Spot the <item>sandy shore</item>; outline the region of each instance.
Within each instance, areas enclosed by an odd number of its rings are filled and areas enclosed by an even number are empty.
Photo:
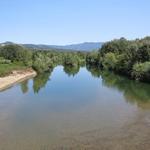
[[[0,78],[0,91],[1,91],[7,88],[12,86],[17,83],[25,80],[32,77],[36,76],[36,72],[34,70],[30,69],[25,69],[27,70],[13,71],[9,76],[3,77]]]

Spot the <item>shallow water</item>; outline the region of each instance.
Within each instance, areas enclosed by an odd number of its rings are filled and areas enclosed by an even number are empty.
[[[149,150],[150,146],[150,85],[129,80],[111,73],[103,72],[99,72],[93,69],[80,68],[79,72],[76,74],[72,72],[64,70],[62,66],[57,66],[53,72],[43,74],[15,86],[0,93],[0,150],[45,150],[58,149],[68,150],[73,149],[78,150],[82,149],[109,150]]]

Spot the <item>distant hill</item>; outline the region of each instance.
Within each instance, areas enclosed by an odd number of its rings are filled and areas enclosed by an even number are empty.
[[[90,51],[99,49],[102,45],[104,43],[96,42],[86,42],[84,43],[76,44],[61,46],[53,46],[56,48],[61,48],[66,49],[77,50],[86,51]]]
[[[0,46],[3,46],[15,44],[16,43],[11,42],[7,41],[9,42],[0,43]]]
[[[27,48],[38,49],[48,50],[50,49],[61,50],[65,50],[69,51],[67,50],[73,51],[71,50],[76,51],[87,51],[98,50],[100,47],[101,49],[101,47],[103,43],[99,42],[87,42],[78,44],[66,45],[63,46],[59,45],[49,45],[39,44],[40,45],[33,44],[19,44]],[[6,43],[1,43],[0,45],[2,45],[2,46],[10,44],[15,44],[11,42],[4,42]]]

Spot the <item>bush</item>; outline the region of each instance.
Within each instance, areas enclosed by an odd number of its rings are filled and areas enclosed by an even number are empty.
[[[114,53],[110,52],[106,54],[105,54],[102,64],[104,68],[105,69],[110,70],[114,70],[116,67],[117,63],[117,59]]]
[[[24,63],[25,65],[30,66],[32,65],[32,51],[27,50],[23,47],[22,46],[13,44],[14,45],[7,45],[1,48],[0,52],[1,56],[5,58],[6,59],[13,61],[20,61]]]
[[[137,60],[141,62],[150,61],[150,44],[143,44],[143,46],[139,47],[139,51],[138,49],[137,54],[136,56]]]
[[[146,80],[150,80],[149,78],[150,74],[150,62],[145,62],[143,63],[136,63],[133,67],[132,76],[134,79],[143,81]]]
[[[73,66],[78,66],[79,64],[79,60],[78,56],[77,56],[74,54],[68,54],[65,56],[64,65]]]
[[[92,52],[88,54],[87,53],[86,60],[87,64],[94,65],[99,65],[99,56],[98,52]]]
[[[125,39],[126,38],[122,38],[118,40],[115,40],[105,43],[99,51],[102,56],[106,55],[105,54],[110,52],[119,54],[128,50],[128,46],[130,42]]]
[[[34,68],[37,72],[41,73],[45,71],[47,71],[51,68],[53,68],[53,63],[51,59],[45,54],[47,53],[37,52],[33,55],[33,66],[32,64],[33,70]]]
[[[5,59],[2,57],[0,57],[0,64],[10,64],[11,62],[11,60]]]

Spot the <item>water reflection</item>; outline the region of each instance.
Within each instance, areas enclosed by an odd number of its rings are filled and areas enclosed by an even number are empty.
[[[73,66],[64,66],[64,71],[67,75],[68,73],[68,76],[74,76],[79,72],[80,68],[80,66],[79,65],[75,65]]]
[[[108,87],[115,88],[120,91],[123,92],[124,96],[126,100],[127,101],[131,103],[136,103],[138,106],[146,108],[145,107],[145,106],[147,107],[150,102],[150,86],[149,84],[141,83],[135,81],[129,80],[121,76],[119,76],[109,72],[103,72],[101,75],[101,76],[103,80],[103,84]]]
[[[48,81],[50,77],[51,72],[45,72],[45,73],[37,75],[33,80],[33,87],[34,93],[38,93],[44,86],[45,88],[45,86]]]
[[[29,89],[28,88],[28,80],[27,80],[21,83],[21,89],[23,94],[27,93]]]
[[[102,71],[98,68],[94,66],[87,65],[86,68],[91,74],[93,77],[99,78],[101,75]]]
[[[116,145],[122,141],[126,140],[125,144],[130,142],[133,137],[137,137],[137,132],[143,143],[143,137],[146,142],[150,140],[145,135],[149,135],[149,124],[150,116],[149,118],[150,102],[150,85],[129,80],[126,78],[113,74],[113,73],[101,71],[100,69],[89,66],[85,68],[73,67],[63,67],[58,66],[58,67],[47,72],[39,75],[33,79],[24,82],[10,89],[0,93],[0,121],[1,119],[0,128],[0,149],[7,150],[15,149],[16,150],[34,150],[32,149],[40,150],[42,145],[46,145],[50,148],[41,148],[44,149],[52,149],[52,146],[59,145],[58,149],[72,149],[64,146],[72,144],[72,141],[78,142],[76,144],[86,145],[91,143],[95,146],[101,147],[106,146],[106,150],[108,140]],[[132,144],[139,141],[136,139],[132,141],[131,146]],[[68,139],[67,144],[62,140],[65,140]],[[78,147],[74,149],[87,149]],[[145,122],[143,126],[143,118]],[[132,128],[129,127],[133,124]],[[119,131],[123,128],[122,132]]]
[[[135,104],[135,103],[139,106],[144,108],[149,107],[150,109],[150,85],[145,83],[138,82],[136,81],[130,80],[125,77],[117,75],[111,72],[103,71],[99,69],[92,66],[93,67],[88,66],[87,69],[92,75],[94,77],[100,77],[102,78],[102,82],[104,86],[111,88],[117,89],[118,91],[122,92],[127,102],[130,102],[131,104]]]
[[[127,78],[117,75],[113,73],[100,70],[100,69],[93,66],[86,66],[87,70],[90,72],[93,77],[100,78],[102,79],[102,83],[104,87],[105,86],[109,88],[117,89],[120,92],[122,92],[127,102],[129,102],[132,104],[136,104],[141,107],[145,107],[144,108],[149,106],[148,103],[150,103],[150,85],[148,84],[142,83],[127,79]],[[34,93],[37,93],[46,85],[50,78],[53,71],[53,69],[49,70],[51,71],[41,74],[40,74],[33,79],[33,87]],[[64,66],[63,71],[69,76],[73,76],[74,78],[76,74],[77,75],[80,69],[80,67],[78,66],[71,66],[73,67],[68,66]],[[27,93],[28,91],[28,81],[25,81],[21,83],[21,87],[22,93]]]

